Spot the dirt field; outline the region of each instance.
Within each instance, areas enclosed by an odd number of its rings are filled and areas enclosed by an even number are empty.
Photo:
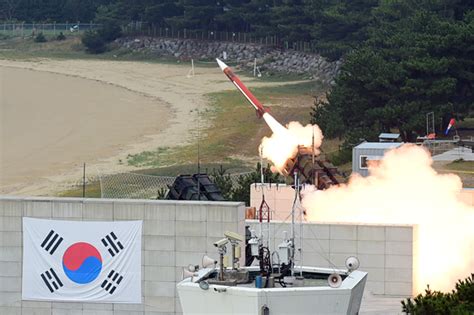
[[[196,68],[194,77],[188,78],[189,65],[89,60],[61,60],[44,59],[29,61],[0,60],[0,193],[39,195],[52,194],[60,190],[62,183],[80,179],[82,162],[88,163],[89,172],[99,169],[106,173],[133,169],[125,162],[127,155],[161,147],[171,147],[188,143],[195,124],[196,108],[204,109],[207,104],[205,93],[234,89],[218,68]],[[284,83],[250,82],[248,86],[264,86]]]

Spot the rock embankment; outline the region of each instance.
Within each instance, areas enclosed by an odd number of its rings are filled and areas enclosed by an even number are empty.
[[[280,49],[263,45],[244,43],[207,41],[193,40],[144,37],[135,38],[129,37],[117,39],[116,42],[123,48],[129,49],[135,52],[146,52],[155,54],[159,56],[174,57],[181,60],[213,60],[216,56],[223,57],[225,51],[227,59],[237,64],[247,67],[253,67],[255,58],[261,71],[269,71],[302,74],[307,74],[324,83],[331,83],[339,70],[341,63],[340,61],[330,62],[320,55],[316,54]]]

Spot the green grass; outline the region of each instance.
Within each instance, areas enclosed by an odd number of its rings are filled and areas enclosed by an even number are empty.
[[[169,176],[174,177],[185,174],[193,174],[198,173],[197,162],[193,164],[178,165],[159,168],[147,169],[136,171],[133,173],[156,176]],[[201,163],[200,168],[202,173],[213,174],[213,172],[221,169],[225,170],[227,174],[232,174],[253,171],[253,167],[246,166],[241,160],[230,160],[224,163]],[[100,183],[98,180],[86,183],[85,198],[101,198],[101,190]],[[82,186],[78,185],[60,193],[58,197],[83,197],[83,190]]]
[[[285,82],[298,81],[309,80],[311,76],[307,74],[285,73],[267,71],[264,71],[263,70],[261,78],[256,78],[260,81],[269,82]],[[246,71],[247,76],[253,76],[252,70],[248,70],[250,71]]]
[[[134,53],[129,50],[119,48],[113,44],[109,45],[111,49],[102,54],[93,54],[87,53],[78,36],[70,37],[66,34],[67,39],[62,41],[58,41],[53,37],[46,35],[48,42],[44,43],[36,43],[33,38],[19,38],[19,37],[0,39],[0,59],[23,60],[29,60],[39,58],[64,59],[104,60],[141,61],[145,62],[171,64],[177,64],[181,63],[174,58],[158,57],[150,53]]]
[[[445,168],[450,170],[466,172],[469,172],[474,174],[474,161],[468,161],[460,160],[456,160],[446,165]]]
[[[474,128],[474,117],[468,117],[461,121],[457,122],[456,125],[457,128]],[[474,115],[473,113],[472,115]]]
[[[87,198],[99,198],[101,197],[101,193],[100,182],[98,181],[92,181],[94,182],[86,183],[85,196]],[[83,187],[81,186],[75,186],[57,195],[60,197],[83,197]]]

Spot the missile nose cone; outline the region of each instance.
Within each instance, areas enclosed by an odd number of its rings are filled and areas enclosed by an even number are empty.
[[[227,65],[218,58],[216,58],[216,60],[219,66],[222,71],[229,66],[227,66]]]

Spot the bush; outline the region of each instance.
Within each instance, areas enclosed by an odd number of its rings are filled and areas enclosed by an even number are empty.
[[[106,42],[98,32],[92,31],[88,31],[83,34],[81,41],[83,45],[86,47],[87,51],[91,53],[96,54],[102,53],[106,51]]]
[[[47,40],[45,36],[44,36],[42,32],[41,32],[39,33],[38,33],[34,40],[34,41],[38,43],[42,43],[47,42]]]
[[[98,35],[99,34],[105,42],[110,42],[122,36],[122,31],[120,26],[116,23],[112,22],[107,22],[109,23],[105,23],[98,31]]]
[[[449,293],[444,293],[436,291],[430,291],[429,285],[424,294],[420,294],[413,299],[409,298],[401,302],[402,304],[402,311],[408,314],[428,314],[432,315],[465,314],[474,314],[474,274],[471,274],[471,276],[464,280],[459,280],[455,287],[455,290]]]
[[[64,32],[60,32],[60,33],[56,38],[56,40],[61,41],[66,39],[66,36],[62,33]]]
[[[82,38],[82,42],[86,47],[88,52],[97,54],[102,53],[106,51],[106,44],[116,39],[122,35],[121,27],[117,23],[113,22],[106,22],[101,28],[96,31],[88,31],[84,34]]]

